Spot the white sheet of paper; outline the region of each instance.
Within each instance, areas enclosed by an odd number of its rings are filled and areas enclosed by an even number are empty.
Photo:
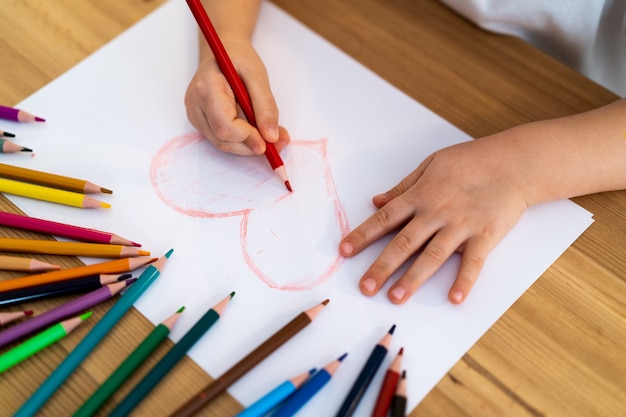
[[[403,368],[407,369],[409,406],[412,410],[455,363],[592,222],[591,214],[569,201],[560,201],[531,208],[491,255],[471,295],[463,305],[453,306],[445,300],[459,261],[454,257],[403,306],[389,304],[384,291],[372,298],[362,296],[357,287],[359,277],[385,244],[381,242],[357,257],[346,261],[337,256],[338,238],[372,213],[371,196],[390,188],[434,150],[471,138],[374,74],[270,3],[264,3],[254,41],[268,68],[281,113],[281,123],[290,130],[294,143],[282,153],[295,193],[289,195],[263,158],[243,158],[220,154],[194,132],[186,117],[183,98],[197,61],[197,25],[183,0],[172,0],[57,79],[17,106],[47,119],[45,125],[21,124],[12,129],[21,142],[35,149],[35,156],[7,155],[4,162],[84,179],[114,190],[113,196],[95,196],[112,204],[112,209],[84,210],[16,197],[10,198],[29,215],[109,231],[141,243],[157,257],[175,248],[162,276],[135,305],[155,324],[183,305],[187,308],[170,337],[176,342],[205,311],[233,290],[237,293],[221,319],[188,353],[210,375],[217,377],[300,312],[328,298],[332,300],[316,320],[229,389],[231,394],[247,406],[275,385],[313,367],[321,367],[347,351],[349,355],[331,381],[298,415],[307,416],[331,415],[338,408],[371,351],[393,323],[397,325],[391,348],[356,415],[369,416],[385,371],[401,346],[405,349]],[[104,261],[85,258],[88,263]]]

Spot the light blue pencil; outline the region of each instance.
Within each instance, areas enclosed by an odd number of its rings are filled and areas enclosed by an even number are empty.
[[[302,384],[308,380],[310,376],[314,373],[316,369],[314,369],[296,376],[289,380],[285,381],[269,392],[247,408],[234,417],[260,417],[265,416],[268,412],[279,404],[299,388]]]
[[[170,249],[165,255],[147,267],[132,286],[128,289],[86,336],[46,380],[42,384],[17,412],[14,417],[34,416],[37,412],[64,382],[132,306],[135,302],[158,277],[167,260],[174,250]]]

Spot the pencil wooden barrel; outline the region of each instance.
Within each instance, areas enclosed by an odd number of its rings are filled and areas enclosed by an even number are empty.
[[[410,415],[429,416],[610,416],[623,415],[626,401],[626,279],[626,192],[620,191],[581,197],[573,200],[593,213],[595,222],[449,371]],[[273,2],[389,82],[474,137],[484,136],[525,122],[573,114],[615,101],[617,96],[519,40],[482,31],[435,0],[274,0]],[[0,0],[0,36],[4,65],[0,65],[0,103],[12,107],[50,82],[162,4],[164,0],[119,2],[102,0],[79,2],[71,0],[48,2]],[[128,355],[155,326],[132,308],[41,411],[42,416],[59,416],[78,408],[114,369],[109,365]],[[0,416],[15,412],[113,305],[111,300],[93,309],[93,317],[67,337],[15,367],[0,378]],[[173,411],[213,379],[186,357],[135,411],[138,416],[162,415]],[[173,344],[167,340],[100,412],[106,416]],[[228,395],[221,395],[197,415],[222,417],[235,414],[243,408]],[[67,296],[25,304],[19,308],[45,311],[68,301]],[[46,235],[0,227],[0,236],[9,238],[52,239]],[[76,257],[43,256],[39,259],[68,268],[82,265]],[[19,212],[6,198],[0,197],[1,210]],[[25,275],[21,272],[2,271],[1,280]],[[0,120],[0,129],[11,132],[12,123]],[[407,370],[407,385],[420,376]]]

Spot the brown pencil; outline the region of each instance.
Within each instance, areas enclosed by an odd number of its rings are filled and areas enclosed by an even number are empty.
[[[0,270],[22,271],[27,272],[35,272],[42,271],[57,270],[61,268],[59,265],[55,265],[32,258],[5,256],[0,256]]]
[[[7,164],[0,164],[0,176],[11,179],[71,191],[81,193],[101,193],[112,194],[111,190],[102,187],[85,180],[65,176],[31,169],[14,166]]]
[[[115,274],[129,272],[153,262],[156,261],[156,258],[146,257],[134,257],[132,258],[125,258],[67,269],[28,276],[20,278],[15,278],[0,282],[0,292],[4,292],[15,289],[24,288],[55,282],[68,280],[92,275],[103,274]]]
[[[63,255],[93,257],[102,258],[118,258],[142,256],[149,256],[150,252],[131,246],[92,243],[78,242],[64,242],[53,240],[19,239],[17,238],[0,238],[0,251],[57,255]]]
[[[301,313],[285,325],[254,350],[242,359],[223,374],[199,392],[180,408],[172,414],[172,417],[190,416],[194,414],[224,391],[255,366],[281,346],[314,320],[319,313],[330,301],[327,299],[321,303]]]
[[[29,316],[33,314],[33,310],[24,310],[26,311],[14,312],[6,312],[0,313],[0,326],[2,326],[8,323],[23,317]]]

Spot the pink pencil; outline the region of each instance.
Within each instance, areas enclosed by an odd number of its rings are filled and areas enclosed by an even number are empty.
[[[107,244],[113,244],[140,247],[141,244],[136,243],[112,233],[51,221],[38,218],[21,215],[0,211],[0,225],[22,229],[36,232],[49,234],[76,240],[85,242]]]
[[[0,118],[20,122],[45,122],[45,119],[31,114],[22,110],[15,108],[3,106],[0,105]]]

